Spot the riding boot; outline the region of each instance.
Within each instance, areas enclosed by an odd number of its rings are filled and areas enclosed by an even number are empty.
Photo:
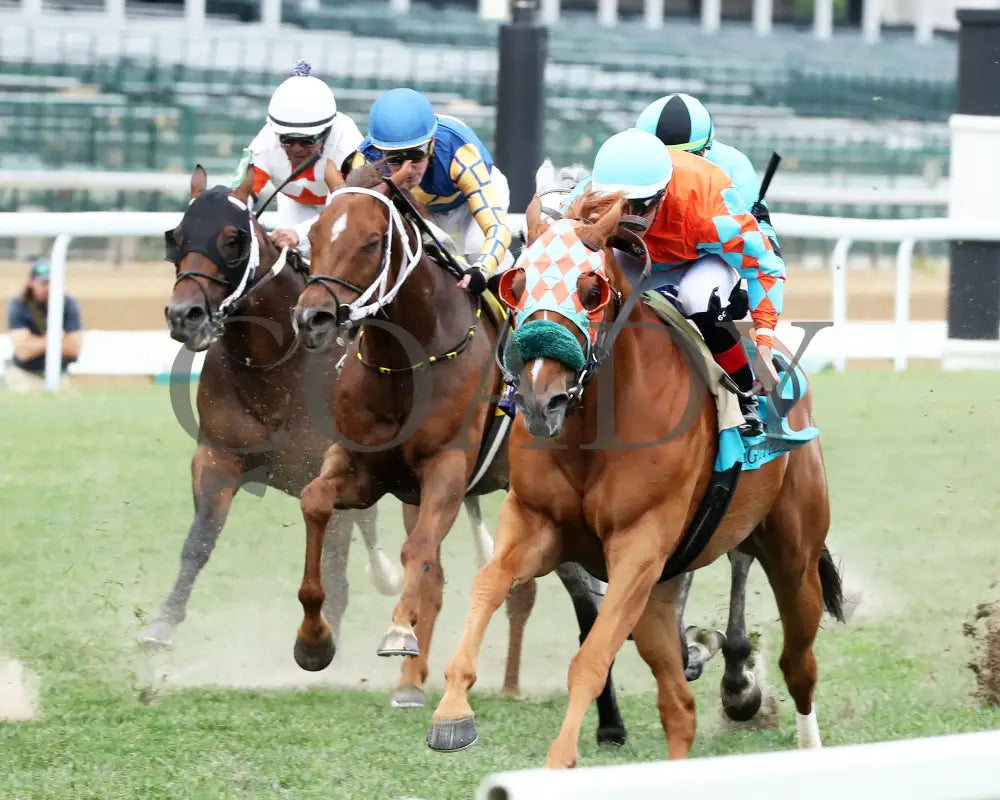
[[[759,415],[757,398],[752,391],[753,377],[746,354],[741,342],[741,337],[729,313],[730,307],[722,309],[717,290],[713,290],[707,311],[693,314],[689,317],[699,330],[715,360],[730,377],[740,391],[736,392],[745,420],[739,431],[742,436],[753,437],[763,433],[764,425]]]

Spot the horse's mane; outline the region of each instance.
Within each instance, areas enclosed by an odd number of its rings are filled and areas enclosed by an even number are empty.
[[[574,200],[565,213],[564,217],[593,221],[603,216],[615,206],[621,204],[625,199],[624,193],[620,192],[608,195],[600,194],[587,190]],[[588,230],[587,226],[582,226],[576,231],[581,241],[589,241],[587,236]],[[593,244],[599,243],[590,241]]]
[[[344,187],[351,187],[373,189],[380,187],[388,173],[388,169],[385,161],[381,159],[374,162],[367,162],[363,165],[355,168],[350,171],[344,183]],[[422,217],[427,217],[427,212],[423,205],[414,199],[410,191],[404,188],[399,190]]]

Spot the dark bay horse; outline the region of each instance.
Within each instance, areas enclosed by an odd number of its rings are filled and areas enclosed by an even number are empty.
[[[140,643],[169,646],[176,626],[184,619],[186,606],[198,574],[209,559],[237,491],[248,483],[263,484],[297,496],[318,470],[330,439],[325,439],[315,417],[307,413],[305,372],[321,376],[316,383],[328,399],[334,394],[336,353],[317,357],[297,347],[290,315],[307,277],[304,269],[277,249],[247,207],[254,177],[251,169],[234,192],[221,185],[206,191],[207,175],[199,165],[191,177],[191,200],[179,225],[166,233],[167,258],[176,264],[177,278],[165,314],[171,336],[192,351],[207,351],[196,398],[199,418],[198,443],[191,463],[195,516],[182,549],[179,575],[158,616],[141,632]],[[370,578],[384,595],[398,593],[399,573],[378,546],[375,508],[334,514],[326,530],[327,550],[323,568],[333,588],[325,609],[337,631],[347,603],[347,563],[353,525],[358,524],[368,549]]]
[[[594,326],[586,328],[566,314],[525,309],[515,340],[522,362],[515,399],[522,414],[510,435],[510,489],[502,504],[493,557],[476,575],[465,632],[446,670],[446,689],[427,740],[433,749],[449,750],[457,728],[476,736],[468,692],[475,681],[478,653],[488,621],[512,585],[546,573],[565,560],[577,561],[608,586],[596,623],[570,664],[568,709],[561,729],[547,753],[548,767],[571,767],[577,764],[579,731],[587,707],[600,691],[614,657],[629,635],[656,678],[660,716],[671,758],[687,757],[695,734],[694,697],[685,677],[676,603],[684,572],[663,581],[664,567],[695,515],[712,478],[719,434],[715,401],[685,353],[648,306],[629,302],[631,289],[609,241],[619,231],[623,196],[602,197],[588,191],[573,203],[565,219],[545,225],[537,197],[527,211],[528,247],[523,261],[503,278],[500,295],[512,307],[548,292],[535,270],[528,286],[524,266],[546,256],[572,265],[564,280],[572,304]],[[757,557],[768,576],[781,617],[784,641],[779,663],[795,705],[799,746],[821,746],[813,697],[818,669],[812,647],[824,607],[842,621],[840,577],[825,544],[830,515],[825,469],[818,438],[740,476],[731,502],[700,555],[686,568],[695,571],[737,547]],[[579,380],[592,340],[626,311],[628,323],[610,343],[612,357],[585,391]],[[804,429],[811,419],[808,396],[788,414],[793,428]],[[610,427],[618,447],[594,445]]]
[[[342,336],[350,339],[333,408],[333,425],[340,439],[327,451],[320,474],[304,489],[300,500],[307,532],[304,577],[298,594],[304,613],[294,651],[296,662],[306,670],[323,670],[333,657],[330,629],[321,612],[326,590],[320,571],[324,528],[334,508],[368,508],[386,493],[403,501],[407,538],[402,548],[403,589],[390,626],[378,649],[380,655],[406,655],[395,696],[412,705],[422,704],[433,628],[441,607],[444,577],[440,559],[441,546],[464,500],[507,488],[509,472],[505,445],[470,491],[470,481],[496,405],[489,398],[499,396],[503,381],[492,355],[499,330],[483,309],[487,298],[475,298],[455,285],[458,279],[426,253],[413,216],[419,212],[402,186],[409,168],[405,166],[388,181],[377,163],[352,170],[344,187],[333,193],[311,232],[311,277],[294,313],[299,338],[308,350],[322,351]],[[520,655],[519,635],[534,603],[535,583],[529,580],[506,593],[511,632],[505,687],[516,681]],[[584,634],[596,616],[596,596],[571,568],[560,572]],[[623,742],[625,735],[609,678],[599,700],[599,741]],[[405,199],[404,212],[397,207],[397,193]]]

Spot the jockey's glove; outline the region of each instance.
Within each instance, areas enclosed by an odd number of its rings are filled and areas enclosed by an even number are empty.
[[[769,212],[766,206],[759,199],[753,203],[750,209],[751,215],[759,222],[763,222],[770,224]]]
[[[476,295],[481,295],[487,287],[487,275],[486,270],[480,265],[474,264],[463,271],[463,276],[469,276],[470,279],[468,289],[469,293]]]

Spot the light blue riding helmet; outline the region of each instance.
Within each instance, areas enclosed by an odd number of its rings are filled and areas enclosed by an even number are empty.
[[[606,194],[621,192],[630,200],[642,200],[655,196],[666,188],[672,176],[673,163],[667,150],[656,136],[635,127],[615,134],[605,141],[595,157],[591,187],[593,191]]]
[[[368,135],[372,145],[381,150],[403,149],[425,144],[435,137],[437,126],[437,118],[429,101],[420,93],[409,88],[396,88],[385,93],[376,100],[370,109]]]
[[[635,126],[658,137],[663,144],[672,149],[679,149],[691,152],[697,152],[713,144],[714,136],[714,124],[711,114],[701,101],[690,95],[683,93],[674,93],[659,98],[651,103],[641,112]]]

